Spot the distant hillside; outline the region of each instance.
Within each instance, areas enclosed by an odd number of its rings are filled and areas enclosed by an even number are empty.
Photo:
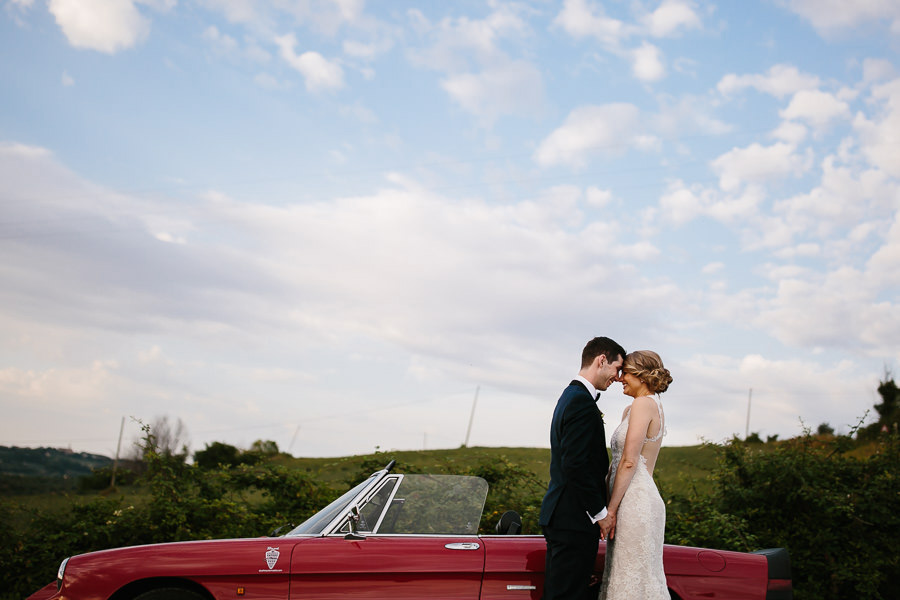
[[[86,453],[78,453],[63,449],[47,448],[25,448],[0,446],[0,473],[15,475],[47,477],[72,477],[89,474],[93,469],[111,465],[112,459],[104,456]]]
[[[77,477],[90,474],[95,469],[111,465],[112,459],[104,456],[86,453],[78,453],[63,449],[47,448],[25,448],[0,446],[0,489],[4,493],[31,493],[36,491],[54,489],[64,489],[72,487]]]

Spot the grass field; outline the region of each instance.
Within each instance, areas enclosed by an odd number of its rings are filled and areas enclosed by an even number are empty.
[[[408,465],[424,470],[442,470],[449,465],[465,466],[501,457],[535,474],[538,479],[545,483],[549,480],[550,450],[545,448],[487,447],[470,447],[453,449],[417,451],[396,451],[340,458],[298,458],[282,457],[277,460],[286,466],[300,469],[324,481],[337,483],[358,472],[361,463],[381,457],[385,464],[391,460],[397,460],[399,470]],[[654,474],[662,489],[682,492],[693,486],[702,491],[707,489],[709,485],[707,478],[715,466],[716,455],[714,447],[698,445],[681,447],[663,447]]]

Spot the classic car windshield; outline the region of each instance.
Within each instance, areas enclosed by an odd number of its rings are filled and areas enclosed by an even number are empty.
[[[359,509],[358,531],[363,534],[429,534],[476,535],[488,489],[488,483],[480,477],[447,475],[392,474],[386,476],[373,488],[372,477],[359,484],[291,531],[288,535],[319,535],[331,533],[325,529],[341,516],[349,514],[353,504]],[[346,521],[336,532],[342,534],[350,533],[350,526]]]
[[[410,474],[389,476],[360,506],[359,532],[363,533],[386,534],[434,534],[473,535],[477,533],[488,488],[487,482],[481,478],[468,476]],[[340,531],[349,533],[349,525]]]

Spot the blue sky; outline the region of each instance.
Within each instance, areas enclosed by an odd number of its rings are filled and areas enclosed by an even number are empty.
[[[656,349],[675,378],[664,400],[671,446],[744,435],[750,398],[750,430],[786,438],[825,421],[844,433],[877,402],[877,381],[900,362],[900,4],[891,0],[631,1],[420,2],[344,0],[3,0],[0,4],[0,379],[0,445],[67,447],[113,455],[123,416],[128,440],[161,415],[184,421],[193,450],[217,439],[244,447],[268,438],[298,456],[337,456],[382,450],[455,447],[463,443],[478,390],[470,446],[546,446],[554,401],[578,368],[581,347],[594,335],[610,335],[629,349]],[[610,430],[628,401],[616,383],[600,401]]]

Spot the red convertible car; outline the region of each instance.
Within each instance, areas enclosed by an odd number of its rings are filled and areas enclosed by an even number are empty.
[[[72,556],[61,563],[57,580],[31,595],[28,600],[218,600],[381,599],[538,600],[542,593],[545,545],[542,535],[520,535],[521,521],[513,511],[504,514],[492,535],[477,534],[488,485],[483,479],[469,476],[392,474],[393,460],[386,468],[375,473],[290,532],[278,537],[182,542],[113,549]],[[745,553],[666,545],[663,560],[672,599],[780,600],[793,598],[787,550],[781,548]],[[595,569],[597,580],[602,576],[606,544],[601,542]]]

